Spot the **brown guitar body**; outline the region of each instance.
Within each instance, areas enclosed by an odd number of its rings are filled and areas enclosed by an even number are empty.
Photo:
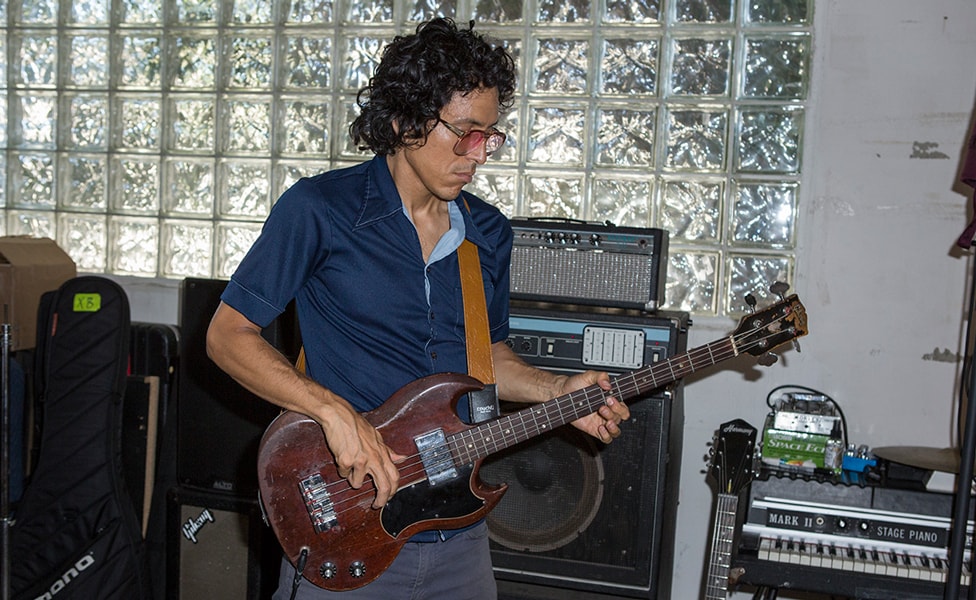
[[[314,420],[293,412],[283,412],[265,431],[258,457],[259,486],[266,516],[291,564],[299,565],[304,550],[307,554],[303,576],[317,586],[332,590],[346,590],[360,587],[378,577],[394,560],[405,542],[417,532],[435,529],[456,529],[471,525],[486,515],[500,501],[506,486],[489,486],[479,479],[480,460],[458,465],[443,446],[423,464],[417,440],[432,432],[442,432],[445,439],[470,428],[456,416],[455,407],[461,394],[484,387],[479,381],[465,375],[449,373],[421,378],[400,389],[380,407],[363,415],[382,434],[384,442],[394,451],[407,457],[397,466],[400,471],[399,490],[383,509],[372,509],[375,492],[370,479],[358,490],[352,488],[337,470],[320,426]],[[436,470],[446,466],[449,471],[436,477],[436,484],[429,483],[427,465]]]

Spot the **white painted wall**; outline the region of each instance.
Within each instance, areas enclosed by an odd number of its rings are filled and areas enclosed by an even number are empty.
[[[954,441],[968,298],[968,279],[973,266],[970,254],[953,248],[968,219],[967,204],[974,191],[956,182],[969,132],[976,121],[976,7],[973,0],[821,0],[817,1],[811,108],[808,113],[799,223],[795,290],[808,310],[810,334],[801,340],[802,352],[784,351],[779,363],[769,368],[757,366],[751,358],[726,363],[725,368],[688,379],[685,391],[686,417],[672,598],[681,600],[697,598],[710,533],[712,492],[705,479],[703,455],[719,423],[741,417],[759,428],[766,413],[765,396],[776,385],[797,384],[820,389],[838,400],[847,415],[851,441],[876,447],[891,445],[951,446]],[[178,323],[178,282],[117,278],[129,291],[134,321]],[[699,346],[727,334],[736,324],[721,319],[697,319],[690,331],[690,347]]]
[[[808,114],[800,211],[796,290],[808,311],[810,334],[801,340],[802,353],[786,352],[775,366],[726,370],[687,383],[685,440],[674,573],[674,599],[700,598],[701,566],[710,532],[710,490],[701,471],[707,443],[720,422],[739,417],[760,428],[766,413],[765,396],[779,384],[799,384],[819,389],[840,402],[846,414],[852,442],[878,447],[892,445],[952,446],[956,439],[956,412],[967,314],[968,282],[973,265],[969,252],[956,252],[953,244],[966,224],[972,190],[956,183],[969,132],[976,119],[976,3],[969,0],[829,0],[817,2],[811,110]],[[699,345],[721,335],[730,324],[698,320],[690,333],[690,345]],[[945,158],[913,158],[916,144]],[[934,354],[951,356],[951,360],[932,360]]]

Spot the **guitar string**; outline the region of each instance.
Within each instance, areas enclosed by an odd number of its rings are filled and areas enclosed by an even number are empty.
[[[721,339],[701,347],[692,350],[685,355],[693,365],[697,358],[703,358],[706,350],[712,361],[710,365],[732,357],[737,354],[761,346],[766,340],[781,334],[779,330],[748,344],[738,345],[735,341],[737,337],[745,339],[755,334],[755,332],[768,327],[777,321],[769,323],[740,334]],[[443,468],[447,465],[453,465],[454,458],[448,451],[448,456],[438,463],[430,463],[425,466],[420,453],[408,457],[397,467],[401,474],[401,480],[406,479],[408,486],[423,480],[422,473],[437,468]],[[347,504],[351,502],[357,505],[364,496],[373,497],[375,493],[371,479],[367,479],[359,489],[348,487],[348,481],[343,479],[326,485],[326,487],[338,487],[343,488],[334,494],[333,507],[338,508],[338,504]],[[554,403],[545,403],[538,406],[523,410],[510,416],[518,416],[522,421],[522,428],[525,435],[529,437],[540,432],[537,420],[530,420],[528,424],[536,426],[532,429],[527,428],[524,417],[526,413],[531,412],[535,413],[544,412],[548,413],[550,406],[545,405]],[[564,400],[571,396],[583,394],[589,401],[589,395],[594,392],[602,403],[607,394],[613,395],[613,390],[605,392],[598,386],[591,386],[562,397]],[[712,353],[711,345],[731,341],[730,348],[722,351],[717,360]],[[635,390],[640,390],[633,373],[619,376],[615,381],[622,379],[634,379]],[[452,439],[465,436],[471,437],[473,429],[452,437]],[[358,492],[351,497],[341,493],[346,490]],[[786,319],[791,313],[779,317],[778,321]],[[417,476],[421,477],[415,482],[409,480]],[[460,464],[468,464],[469,460],[462,460]],[[667,363],[659,363],[658,367],[667,365]],[[344,511],[336,510],[337,515]],[[618,390],[624,390],[618,384]],[[674,359],[681,359],[680,355]],[[695,371],[692,366],[690,372]],[[674,362],[673,358],[668,363]],[[651,384],[656,385],[654,380]]]
[[[792,316],[794,312],[790,311],[775,320],[742,333],[719,339],[662,363],[614,378],[611,383],[616,383],[623,379],[634,380],[625,388],[618,384],[616,394],[613,390],[605,391],[598,386],[590,386],[565,395],[551,401],[519,411],[507,417],[511,421],[517,416],[521,421],[524,440],[542,432],[537,419],[530,420],[527,426],[524,418],[527,413],[548,412],[551,407],[558,405],[572,397],[582,395],[590,407],[597,406],[604,401],[607,395],[622,396],[620,392],[633,389],[633,393],[640,393],[641,388],[634,374],[643,370],[652,371],[657,367],[668,366],[672,373],[673,381],[683,376],[675,374],[671,364],[677,360],[681,365],[688,364],[691,369],[687,373],[694,372],[696,359],[708,357],[711,362],[703,365],[707,367],[762,346],[766,341],[783,334],[783,330],[777,330],[748,343],[741,343],[756,333]],[[364,497],[375,497],[375,490],[372,479],[368,477],[358,489],[351,487],[345,478],[325,485],[325,489],[339,487],[338,491],[329,493],[336,516],[355,508]],[[455,467],[455,457],[447,447],[446,457],[439,462],[424,464],[421,453],[408,456],[398,467],[402,481],[406,480],[409,486],[424,480],[423,473],[450,465]],[[479,426],[449,437],[448,445],[464,437],[472,437]],[[712,345],[725,344],[729,346],[717,355],[712,353]],[[578,407],[570,413],[574,418],[562,422],[566,423],[591,413],[580,414]],[[460,464],[465,465],[474,461],[466,457],[475,456],[466,452]],[[656,379],[652,377],[649,391],[664,386],[656,384]],[[560,406],[559,417],[564,420],[562,407]],[[594,403],[589,394],[594,394],[598,401]],[[339,504],[352,507],[340,509]],[[490,428],[494,422],[484,424]],[[355,492],[351,497],[347,497],[349,492]],[[410,480],[415,477],[419,477],[416,482]],[[548,428],[548,424],[544,424],[543,429]]]
[[[594,411],[594,407],[604,402],[607,395],[615,395],[614,391],[605,392],[596,385],[567,395],[555,403],[544,403],[509,416],[521,419],[522,432],[527,435],[541,433],[538,427],[531,430],[525,425],[525,416],[531,414],[537,417],[544,412],[548,416],[549,408],[558,408],[561,422],[557,426],[589,414]],[[728,337],[694,350],[688,354],[689,361],[687,365],[674,360],[654,366],[649,372],[641,375],[646,369],[620,376],[614,381],[617,385],[618,396],[628,397],[660,387],[657,383],[653,373],[656,367],[667,366],[671,372],[673,380],[679,378],[671,366],[674,362],[678,362],[679,372],[686,373],[702,367],[696,363],[707,352],[713,361],[705,366],[717,363],[711,349],[715,344],[727,342]],[[504,419],[499,419],[487,424],[488,436],[476,441],[485,446],[494,442],[497,447],[496,437],[492,432],[493,427],[501,436],[501,448],[507,447],[509,440],[519,441],[517,433],[513,438],[511,428],[505,429],[503,424],[510,424]],[[458,442],[455,449],[461,464],[467,464],[477,458],[479,454],[470,452],[471,444],[467,444],[468,449],[458,447],[464,439],[474,440],[482,429],[477,427],[453,436]],[[582,393],[590,401],[590,394],[595,392],[598,401],[579,404],[569,410],[568,417],[563,414],[563,408],[570,408],[569,402]],[[550,421],[544,419],[542,429],[549,427]],[[649,374],[651,385],[643,388]],[[530,420],[530,424],[537,425],[539,420],[535,418]],[[622,382],[632,380],[632,384],[625,387]],[[489,454],[500,449],[496,447],[485,454]],[[746,337],[752,333],[742,334]]]
[[[706,600],[713,598],[725,598],[728,586],[729,565],[728,560],[731,554],[732,535],[722,535],[722,529],[734,528],[734,521],[737,510],[738,498],[730,493],[720,493],[718,498],[713,533],[711,542],[710,563],[706,580]],[[715,595],[718,591],[722,595]],[[724,558],[724,562],[719,560]]]
[[[723,356],[718,360],[723,360],[726,358],[730,358],[736,354],[736,347],[745,352],[752,347],[760,346],[767,339],[773,337],[780,332],[775,332],[755,342],[750,345],[736,346],[734,341],[737,336],[734,335],[729,338],[724,338],[713,343],[693,350],[687,354],[691,363],[695,362],[693,354],[703,355],[703,350],[707,350],[709,354],[713,359],[712,365],[719,361],[714,359],[710,346],[720,342],[724,342],[730,339],[732,340],[731,354],[727,351],[723,351]],[[454,456],[449,456],[443,460],[442,463],[433,463],[429,464],[425,467],[422,462],[408,462],[405,464],[401,463],[400,471],[402,476],[406,475],[408,479],[413,476],[420,475],[433,467],[443,467],[449,464],[453,466]],[[341,503],[355,502],[357,505],[361,497],[365,496],[373,496],[374,492],[371,490],[372,484],[371,480],[367,480],[358,490],[360,493],[350,498],[338,498],[341,492],[336,493],[336,499],[333,503],[333,507]],[[591,386],[591,388],[584,388],[566,396],[579,395],[581,391],[584,396],[589,396],[590,392],[596,391],[601,403],[607,393],[597,386]],[[520,418],[524,417],[524,413],[529,412],[540,412],[537,407],[532,407],[535,409],[527,409],[515,414]],[[526,426],[523,418],[522,427],[525,434],[534,433],[538,432],[537,428],[530,431]],[[740,335],[739,337],[745,338],[752,335],[761,327]],[[349,483],[343,480],[328,485],[332,486],[336,485],[340,486],[344,483]],[[418,454],[408,457],[408,460],[416,460],[420,455]],[[633,374],[622,376],[619,379],[628,377],[633,378]],[[418,467],[420,468],[412,472],[405,469],[409,469]],[[460,464],[467,464],[469,460],[462,460]],[[547,412],[549,408],[547,405],[542,411]],[[695,371],[693,366],[690,371]],[[788,315],[784,315],[781,319],[786,317]],[[767,328],[768,324],[762,326]],[[622,389],[619,385],[617,389]],[[422,476],[419,481],[423,480]],[[451,436],[453,438],[459,436]],[[467,457],[467,453],[463,456]],[[640,390],[639,386],[636,389]],[[610,394],[614,393],[611,390]],[[351,490],[355,488],[348,488]],[[339,514],[341,510],[336,513]],[[470,433],[470,429],[467,433]]]

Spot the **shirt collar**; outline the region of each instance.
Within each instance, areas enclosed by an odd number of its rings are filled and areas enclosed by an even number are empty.
[[[477,246],[480,250],[494,254],[495,249],[490,246],[486,238],[474,222],[470,212],[470,202],[475,201],[466,199],[472,195],[462,191],[458,198],[454,202],[460,208],[460,212],[464,219],[465,231],[465,237]]]
[[[364,227],[391,216],[402,210],[402,201],[391,176],[385,155],[376,155],[367,163],[366,171],[364,199],[356,227]],[[470,213],[469,201],[464,200],[469,194],[462,192],[454,202],[463,218],[463,232],[465,237],[485,252],[494,252],[487,240],[475,224]],[[458,215],[452,210],[452,220]],[[456,226],[452,221],[452,227]]]
[[[364,227],[393,215],[403,206],[388,167],[385,155],[376,155],[367,163],[365,175],[364,192],[364,197],[356,227]]]

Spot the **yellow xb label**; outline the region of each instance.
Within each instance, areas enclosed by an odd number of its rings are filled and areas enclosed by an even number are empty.
[[[73,312],[96,312],[100,310],[101,306],[101,295],[97,293],[79,293],[74,295],[73,306]]]

